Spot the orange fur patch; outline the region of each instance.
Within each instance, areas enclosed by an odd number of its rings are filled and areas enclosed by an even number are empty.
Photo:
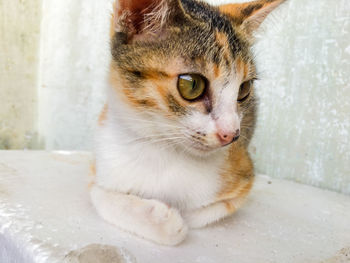
[[[243,58],[238,57],[236,60],[236,69],[238,73],[243,73],[243,79],[247,79],[249,74],[249,65],[246,64],[242,59]]]
[[[215,78],[218,78],[220,75],[220,69],[218,65],[216,64],[214,64],[213,67],[214,74]]]
[[[242,14],[240,10],[240,6],[243,4],[227,4],[219,6],[219,10],[223,13],[234,17],[238,18],[242,17]]]
[[[230,61],[231,59],[231,52],[229,42],[226,34],[225,34],[221,32],[216,32],[216,39],[222,48],[223,50],[223,57],[226,61]]]
[[[110,81],[111,85],[115,90],[116,92],[121,93],[125,95],[125,99],[124,101],[132,107],[147,108],[159,109],[162,107],[159,103],[160,98],[167,105],[167,97],[169,93],[169,87],[170,83],[174,82],[174,77],[176,80],[178,75],[174,73],[174,68],[173,70],[169,64],[165,71],[149,70],[144,72],[140,72],[140,76],[141,80],[145,83],[149,82],[149,85],[146,85],[140,88],[135,88],[126,78],[118,77],[124,73],[119,71],[112,60],[110,67]],[[163,107],[164,110],[168,107]],[[158,96],[154,93],[158,93]],[[129,71],[132,72],[131,68]]]
[[[224,33],[220,32],[216,32],[216,39],[221,46],[225,47],[227,46],[228,48],[228,42],[227,37]]]
[[[172,77],[167,74],[168,73],[157,71],[147,71],[142,73],[143,77],[147,79],[152,79],[157,80],[166,78],[170,78]]]
[[[244,26],[244,31],[250,35],[253,31],[257,29],[264,20],[268,14],[286,0],[257,0],[249,2],[240,4],[230,4],[222,5],[218,8],[221,12],[232,17],[237,25],[240,25],[247,21],[249,22]]]
[[[251,188],[253,184],[254,178],[254,174],[253,165],[251,160],[246,150],[242,146],[238,145],[233,145],[230,152],[229,156],[227,160],[226,166],[221,173],[222,185],[221,191],[218,193],[217,197],[219,201],[227,200],[232,199],[239,199],[243,198],[247,195]]]
[[[234,205],[232,201],[225,201],[223,202],[228,213],[230,214],[234,213],[237,209]]]
[[[164,87],[162,84],[157,84],[159,85],[156,85],[158,93],[159,93],[161,97],[165,100],[168,93],[167,89],[165,88]]]
[[[256,1],[244,3],[230,4],[220,5],[219,10],[223,13],[229,15],[237,19],[237,20],[241,20],[241,22],[248,17],[253,15],[257,12],[262,8],[270,4],[265,1],[267,0],[262,0],[260,1]]]
[[[139,104],[139,106],[141,106],[151,108],[156,108],[157,106],[157,105],[153,100],[147,99],[149,100],[144,99],[142,100],[138,100],[135,102]]]

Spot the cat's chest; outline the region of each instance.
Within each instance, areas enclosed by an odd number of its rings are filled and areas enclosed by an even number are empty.
[[[157,149],[157,147],[148,145],[136,146],[125,146],[118,144],[110,144],[107,150],[97,152],[98,183],[107,188],[115,190],[120,192],[133,194],[145,198],[161,200],[173,206],[183,209],[191,209],[212,203],[215,199],[221,185],[219,170],[223,163],[223,158],[215,157],[204,160],[196,160],[177,153]]]
[[[140,163],[138,167],[134,167],[132,174],[134,180],[130,181],[130,177],[125,179],[121,187],[127,187],[123,190],[129,190],[135,194],[148,198],[153,198],[161,200],[173,206],[190,209],[211,203],[215,197],[219,187],[219,177],[218,173],[214,167],[207,164],[191,163],[192,161],[176,160],[171,161],[162,159],[165,157],[158,156],[159,159],[154,159]],[[160,164],[163,160],[165,162]]]

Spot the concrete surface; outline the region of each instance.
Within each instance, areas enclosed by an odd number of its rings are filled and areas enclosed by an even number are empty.
[[[319,263],[350,262],[350,197],[312,187],[262,176],[257,176],[256,184],[245,206],[234,216],[220,223],[201,230],[192,230],[184,243],[177,247],[162,247],[137,238],[106,223],[99,218],[90,203],[87,188],[90,153],[54,152],[0,152],[0,263],[72,262],[89,263],[108,262],[155,263],[160,262],[175,263],[273,263]]]

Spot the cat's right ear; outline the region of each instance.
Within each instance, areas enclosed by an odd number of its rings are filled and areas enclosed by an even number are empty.
[[[168,22],[172,14],[177,13],[182,10],[182,7],[179,0],[117,0],[114,4],[114,11],[111,28],[111,39],[117,33],[123,33],[126,37],[126,41],[130,42],[135,39],[148,39],[152,37],[159,36]]]
[[[261,24],[270,13],[279,6],[287,0],[256,0],[249,2],[243,3],[227,4],[219,6],[219,10],[223,13],[231,17],[236,25],[238,25],[246,34],[251,35],[259,28]]]

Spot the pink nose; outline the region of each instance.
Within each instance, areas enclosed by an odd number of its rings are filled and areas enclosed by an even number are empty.
[[[222,146],[225,146],[232,143],[233,142],[238,140],[240,136],[240,131],[239,129],[234,133],[219,131],[217,134],[218,137]]]

